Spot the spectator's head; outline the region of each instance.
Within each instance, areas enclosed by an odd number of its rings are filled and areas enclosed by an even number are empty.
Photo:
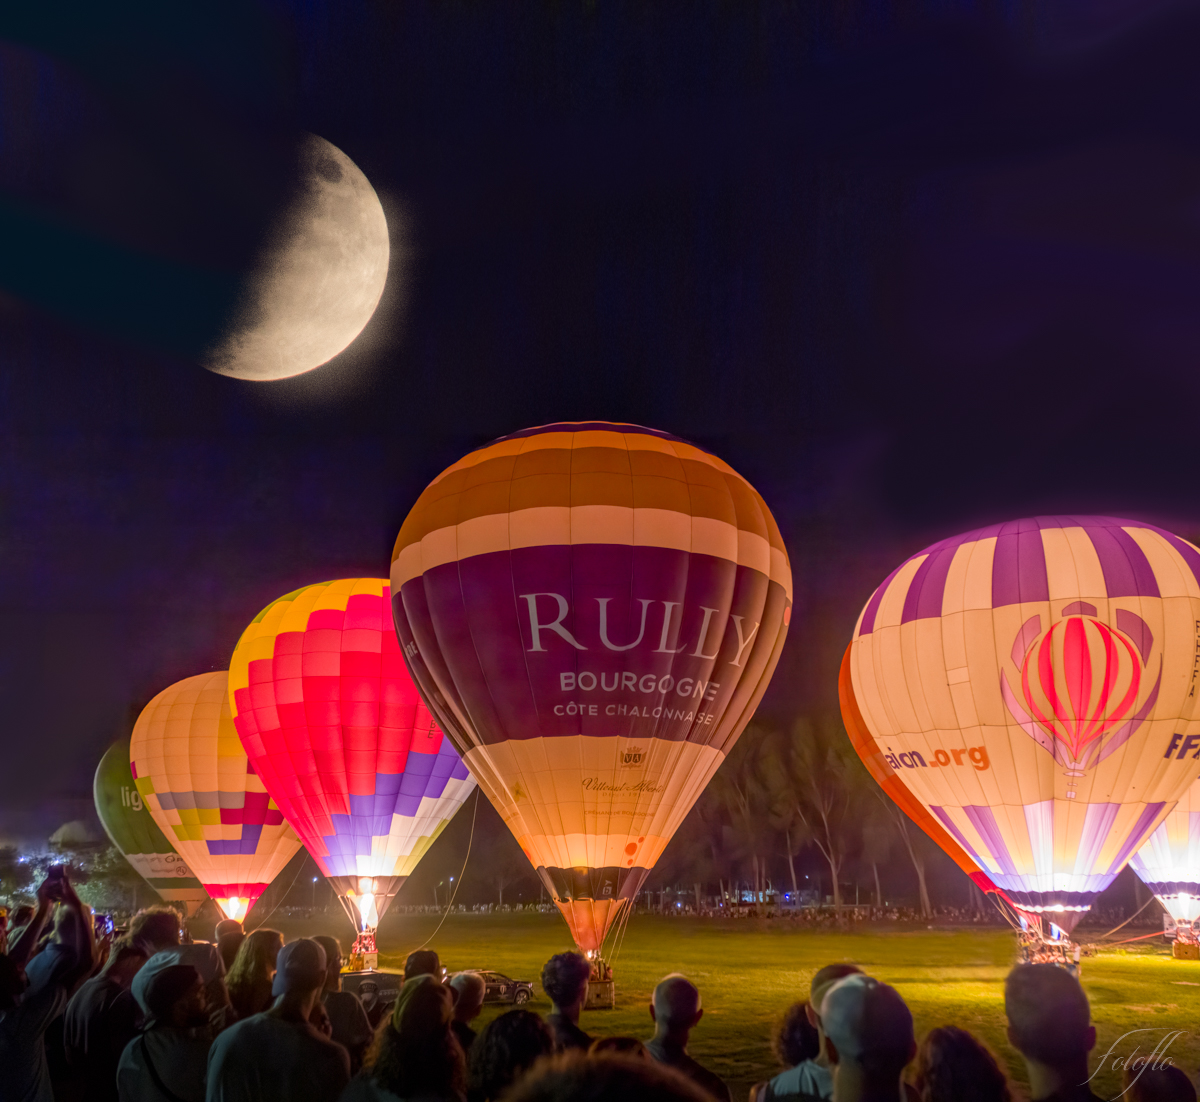
[[[339,939],[329,935],[317,935],[312,938],[324,949],[326,960],[326,977],[324,985],[324,991],[340,991],[341,983],[342,951]]]
[[[271,993],[276,999],[289,998],[300,1001],[316,995],[324,986],[326,978],[326,960],[324,950],[314,939],[301,938],[283,946],[278,952],[274,978],[272,982]],[[247,941],[253,938],[252,933]]]
[[[179,945],[181,933],[179,913],[165,906],[155,906],[138,912],[129,923],[128,935],[131,940],[141,943],[149,956]]]
[[[146,963],[148,956],[145,945],[126,934],[113,943],[110,949],[108,958],[102,970],[102,974],[128,989],[137,973]]]
[[[439,957],[437,951],[426,949],[411,952],[406,960],[404,970],[404,980],[420,975],[431,975],[440,981],[442,971]]]
[[[465,1085],[465,1064],[463,1052],[450,1027],[453,1011],[452,991],[430,973],[418,973],[406,979],[399,994],[391,1019],[379,1029],[365,1060],[368,1073],[380,1087],[402,1098],[426,1094],[445,1096],[463,1092]]]
[[[794,1004],[786,1011],[773,1036],[773,1051],[782,1065],[789,1068],[794,1067],[807,1060],[816,1058],[820,1050],[820,1034],[809,1018],[809,1003],[799,1002]]]
[[[627,1056],[642,1059],[651,1059],[650,1055],[643,1042],[635,1037],[619,1035],[595,1039],[589,1047],[588,1054],[593,1057],[606,1055]]]
[[[587,985],[591,970],[590,964],[582,954],[575,952],[567,952],[554,955],[546,962],[541,975],[541,984],[546,994],[557,1009],[568,1009],[582,1004],[587,995]]]
[[[224,937],[229,936],[240,935],[244,936],[244,930],[241,922],[234,919],[223,919],[215,925],[214,936],[217,943]]]
[[[1023,964],[1016,967],[1009,973],[1005,986],[1005,1009],[1008,1020],[1008,1038],[1026,1060],[1027,1065],[1034,1064],[1072,1075],[1086,1065],[1087,1057],[1095,1042],[1095,1029],[1090,1024],[1090,1010],[1087,998],[1078,981],[1064,969],[1051,964]]]
[[[843,962],[824,966],[816,972],[810,984],[810,996],[806,1012],[809,1021],[818,1032],[819,1053],[828,1063],[828,1053],[826,1049],[825,1035],[820,1018],[819,1009],[825,996],[834,985],[849,976],[863,974],[858,966]]]
[[[537,1014],[523,1009],[514,1009],[499,1016],[484,1028],[470,1047],[470,1095],[484,1099],[497,1099],[541,1058],[553,1054],[554,1042],[549,1028]]]
[[[9,927],[10,933],[14,933],[28,925],[32,921],[35,916],[36,912],[35,908],[29,904],[23,904],[16,907],[9,917]]]
[[[131,992],[149,1026],[198,1025],[206,1021],[206,996],[202,974],[192,965],[179,965],[172,954],[162,953],[152,956],[137,973],[131,985]],[[177,1014],[174,1009],[176,1002],[182,1002]],[[198,995],[193,991],[199,980]]]
[[[914,1080],[921,1102],[1010,1102],[1011,1094],[1006,1074],[989,1048],[967,1031],[955,1026],[933,1028],[923,1039],[918,1049]]]
[[[682,1039],[685,1044],[689,1032],[699,1021],[703,1014],[699,989],[681,974],[673,973],[664,978],[655,988],[650,1008],[650,1015],[656,1026],[656,1034],[660,1036],[672,1036]]]
[[[283,936],[278,930],[259,928],[247,935],[238,950],[227,976],[227,986],[234,992],[263,984],[271,979],[277,968],[277,962],[283,947]]]
[[[454,995],[454,1018],[460,1022],[468,1023],[478,1016],[481,1010],[486,990],[486,986],[483,979],[478,973],[468,972],[455,973],[449,982]]]
[[[629,1056],[610,1055],[593,1057],[580,1053],[570,1053],[547,1060],[517,1083],[505,1097],[506,1102],[642,1102],[711,1102],[710,1096],[697,1085],[673,1069],[656,1061]]]
[[[1186,1073],[1178,1067],[1146,1056],[1129,1061],[1123,1073],[1124,1098],[1131,1102],[1197,1102],[1197,1092]]]
[[[206,1000],[203,981],[197,969],[192,965],[170,964],[154,968],[146,983],[135,982],[134,993],[148,1023],[155,1027],[187,1028],[201,1026],[207,1023]]]
[[[864,1092],[898,1093],[901,1073],[914,1054],[915,1044],[911,1012],[895,989],[863,974],[844,977],[827,990],[821,1003],[820,1016],[827,1043],[827,1056],[834,1070],[836,1095],[853,1096],[856,1088],[836,1086],[840,1082],[847,1084],[857,1083]]]

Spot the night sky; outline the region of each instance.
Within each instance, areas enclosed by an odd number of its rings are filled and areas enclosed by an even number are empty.
[[[760,488],[788,541],[798,589],[790,639],[763,708],[777,718],[836,709],[836,666],[863,601],[897,561],[935,539],[980,524],[1036,513],[1107,512],[1155,521],[1195,539],[1200,328],[1200,9],[1193,5],[1102,0],[995,3],[417,2],[207,0],[185,16],[160,3],[103,5],[65,2],[0,13],[0,831],[36,839],[88,808],[94,763],[155,693],[179,678],[224,666],[242,628],[269,600],[310,581],[387,573],[394,535],[424,484],[469,448],[523,427],[562,419],[622,419],[661,428],[712,448]],[[227,317],[238,282],[288,189],[289,152],[304,129],[339,145],[372,180],[390,221],[393,257],[385,299],[362,337],[331,364],[292,381],[258,385],[205,373],[194,358]]]

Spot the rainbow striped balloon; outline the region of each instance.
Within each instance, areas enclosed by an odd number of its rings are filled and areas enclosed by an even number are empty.
[[[595,951],[756,709],[776,665],[790,619],[792,582],[787,554],[771,512],[754,489],[718,457],[673,436],[641,427],[603,422],[558,424],[519,432],[469,454],[430,483],[403,524],[393,554],[391,580],[396,628],[406,660],[424,698],[511,830],[564,915],[580,948]]]
[[[1197,626],[1200,622],[1200,550],[1169,532],[1143,523],[1102,517],[1040,517],[985,528],[940,542],[903,562],[872,595],[858,620],[848,656],[853,695],[877,749],[926,812],[1017,906],[1035,914],[1046,912],[1066,932],[1111,882],[1200,773],[1200,723],[1193,716],[1197,693]]]

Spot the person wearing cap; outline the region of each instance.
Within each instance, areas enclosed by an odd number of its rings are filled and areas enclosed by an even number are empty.
[[[335,1102],[349,1080],[349,1057],[344,1047],[321,1035],[308,1021],[325,982],[327,969],[324,950],[313,939],[301,938],[280,949],[272,991],[274,1002],[270,1009],[240,1021],[218,1036],[211,1050],[208,1062],[207,1102]]]
[[[1098,1102],[1098,1097],[1089,1088],[1088,1054],[1095,1045],[1096,1031],[1090,1020],[1090,1004],[1078,980],[1064,969],[1052,964],[1023,964],[1014,968],[1007,977],[1005,987],[1005,1010],[1008,1021],[1008,1039],[1024,1059],[1029,1080],[1031,1098],[1037,1102]]]
[[[895,989],[863,974],[855,974],[835,982],[823,996],[819,1011],[832,1073],[834,1102],[895,1102],[902,1097],[902,1076],[916,1049],[911,1012]]]
[[[152,968],[148,962],[132,981],[132,994],[144,1017],[144,1031],[125,1046],[117,1067],[115,1081],[120,1102],[204,1102],[207,1060],[211,1043],[204,981],[194,965],[175,964],[159,959]]]
[[[363,1072],[353,1080],[342,1097],[341,1102],[395,1102],[399,1099],[420,1099],[424,1102],[461,1102],[465,1095],[466,1076],[463,1052],[450,1027],[453,1014],[453,993],[429,973],[421,973],[406,979],[397,999],[390,1021],[380,1029],[367,1056]]]
[[[340,942],[332,936],[318,935],[313,938],[325,951],[327,964],[325,984],[322,990],[321,1000],[328,1015],[332,1031],[332,1039],[347,1049],[351,1062],[351,1073],[355,1075],[361,1066],[365,1051],[373,1036],[373,1031],[362,1003],[355,993],[343,991],[341,978],[342,958]]]
[[[806,1095],[821,1099],[832,1098],[833,1083],[830,1071],[825,1037],[817,1008],[830,988],[839,981],[850,975],[861,974],[861,969],[851,963],[836,963],[819,968],[811,980],[809,1001],[803,1005],[803,1013],[809,1025],[817,1032],[817,1054],[813,1057],[799,1061],[767,1082],[757,1085],[751,1089],[751,1102],[770,1102],[774,1099],[794,1095]]]
[[[702,1066],[687,1053],[690,1032],[699,1022],[703,1015],[699,990],[681,974],[676,973],[667,976],[656,986],[649,1010],[655,1026],[655,1035],[645,1046],[653,1060],[676,1070],[692,1081],[718,1102],[730,1102],[731,1096],[727,1085],[715,1074]]]

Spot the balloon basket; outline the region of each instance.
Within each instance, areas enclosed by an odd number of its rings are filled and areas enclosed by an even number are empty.
[[[1172,943],[1172,958],[1179,960],[1191,960],[1200,961],[1200,942],[1177,940]]]
[[[356,938],[351,949],[347,963],[343,971],[350,972],[375,971],[378,967],[378,954],[374,929],[368,928],[361,931]]]
[[[613,980],[601,980],[589,979],[587,994],[584,1004],[583,1009],[587,1010],[600,1009],[615,1009],[615,985]]]
[[[600,956],[598,951],[586,954],[591,965],[591,970],[588,981],[588,988],[583,1009],[615,1009],[615,987],[612,968]]]
[[[1063,968],[1078,978],[1080,972],[1081,946],[1067,937],[1055,938],[1046,938],[1039,927],[1033,927],[1018,934],[1018,963],[1027,964],[1052,964]]]

